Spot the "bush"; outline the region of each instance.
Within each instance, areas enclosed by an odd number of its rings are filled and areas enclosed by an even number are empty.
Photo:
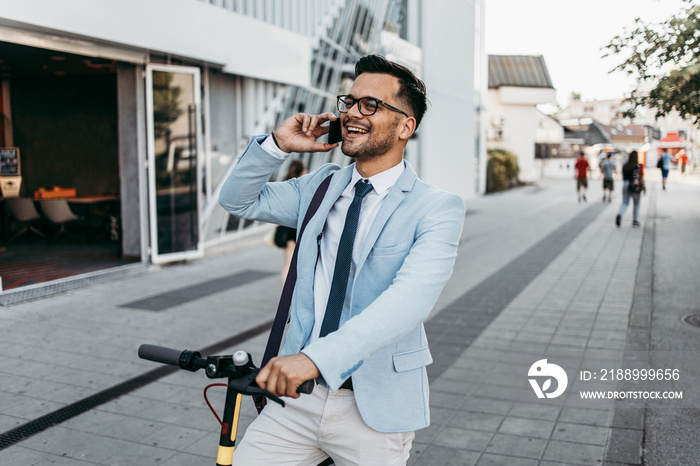
[[[516,156],[512,152],[502,149],[491,149],[487,150],[488,158],[486,173],[486,192],[490,193],[504,190],[509,188],[517,182],[517,177],[519,173],[519,167]]]

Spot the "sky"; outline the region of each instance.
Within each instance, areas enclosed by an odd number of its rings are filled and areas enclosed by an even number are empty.
[[[682,10],[685,4],[680,0],[485,0],[485,48],[487,54],[499,55],[543,55],[552,81],[557,91],[557,100],[560,106],[564,106],[572,92],[580,93],[583,100],[598,100],[620,98],[634,88],[634,80],[619,71],[607,73],[617,64],[623,61],[623,55],[602,59],[602,48],[614,37],[622,32],[624,27],[633,28],[635,18],[653,22],[665,21]]]

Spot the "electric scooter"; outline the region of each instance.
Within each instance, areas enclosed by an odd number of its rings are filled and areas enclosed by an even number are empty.
[[[260,369],[254,365],[250,354],[240,350],[231,355],[201,357],[199,352],[186,350],[182,351],[155,345],[144,344],[139,347],[138,354],[140,358],[164,364],[177,366],[184,370],[195,372],[200,369],[204,369],[207,377],[211,379],[227,378],[229,382],[208,385],[204,390],[204,399],[221,426],[220,437],[216,466],[231,466],[234,452],[241,405],[242,395],[255,395],[264,396],[271,400],[284,406],[284,401],[278,397],[258,387],[255,382],[255,378]],[[227,386],[223,418],[219,417],[207,398],[207,390],[214,386]],[[305,382],[297,389],[298,393],[311,394],[316,381],[310,380]]]

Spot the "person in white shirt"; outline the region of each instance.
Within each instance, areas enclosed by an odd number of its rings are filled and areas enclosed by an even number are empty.
[[[612,159],[612,153],[608,153],[605,160],[601,163],[601,168],[603,175],[603,202],[606,202],[606,190],[607,192],[607,202],[611,203],[612,199],[612,193],[614,189],[614,174],[616,171],[616,167],[615,163]]]

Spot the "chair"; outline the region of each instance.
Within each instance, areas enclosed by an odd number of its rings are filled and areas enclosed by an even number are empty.
[[[60,235],[66,233],[65,224],[79,219],[81,218],[73,213],[66,199],[49,199],[47,200],[40,200],[40,203],[43,214],[52,222],[60,226],[59,230],[55,233],[49,241],[53,241]]]
[[[23,226],[10,240],[10,241],[14,240],[23,235],[32,232],[41,237],[47,237],[44,233],[33,226],[32,222],[40,219],[41,217],[35,208],[33,200],[29,198],[18,198],[7,198],[5,201],[11,214],[19,222],[23,224]]]

